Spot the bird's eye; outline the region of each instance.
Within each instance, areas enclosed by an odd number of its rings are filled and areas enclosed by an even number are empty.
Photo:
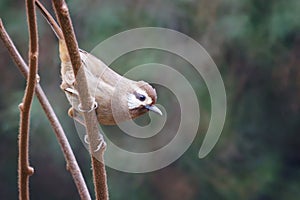
[[[137,98],[141,101],[145,101],[146,97],[143,95],[141,95]]]

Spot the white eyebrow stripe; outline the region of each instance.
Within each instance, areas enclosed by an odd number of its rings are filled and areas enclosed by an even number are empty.
[[[148,97],[147,93],[143,90],[142,90],[139,88],[138,87],[136,91],[138,94],[145,95],[143,96]]]
[[[136,91],[138,93],[145,96],[146,98],[144,102],[143,100],[143,102],[138,99],[137,98],[134,94],[128,94],[127,96],[127,100],[128,108],[130,109],[134,109],[140,107],[140,106],[151,105],[153,101],[144,90],[142,90],[139,88],[137,88]]]
[[[142,103],[139,101],[141,104],[142,105],[149,105],[153,102],[151,98],[150,98],[146,92],[146,91],[143,90],[139,88],[137,88],[136,92],[140,94],[145,96],[146,98],[146,100]]]

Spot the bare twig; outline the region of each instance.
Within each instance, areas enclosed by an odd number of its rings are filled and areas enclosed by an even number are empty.
[[[73,69],[77,84],[76,85],[79,95],[80,102],[83,110],[89,110],[94,105],[93,98],[90,96],[84,70],[80,69],[82,65],[77,42],[69,14],[68,8],[64,0],[52,0],[57,15],[60,26],[61,26],[65,41],[71,61]],[[98,148],[97,146],[103,142],[102,138],[99,139],[98,121],[95,112],[84,112],[85,125],[88,138],[90,142],[90,151],[92,163],[93,176],[96,198],[96,199],[103,200],[108,199],[108,193],[105,167],[103,157],[104,149],[100,150],[95,153],[93,152]],[[95,159],[98,158],[99,160]]]
[[[32,167],[29,166],[29,147],[28,146],[29,140],[30,111],[35,89],[37,79],[38,51],[38,40],[36,20],[36,16],[34,4],[34,0],[27,0],[26,3],[27,16],[29,31],[29,74],[27,78],[27,83],[24,96],[22,102],[19,106],[20,110],[20,118],[19,141],[19,156],[18,173],[19,183],[18,181],[19,189],[19,199],[29,199],[29,176],[33,174],[34,171]]]
[[[40,103],[55,133],[65,158],[68,167],[67,168],[70,172],[73,178],[81,199],[87,200],[91,199],[80,169],[77,162],[72,150],[63,130],[63,129],[50,104],[40,85],[37,84],[35,92]],[[29,73],[28,67],[24,61],[8,35],[2,23],[0,18],[0,37],[8,50],[13,60],[16,64],[20,71],[22,72],[23,76],[27,78]]]
[[[49,12],[47,10],[40,1],[36,0],[35,3],[36,5],[42,13],[45,18],[46,18],[48,23],[49,23],[50,27],[52,28],[58,39],[63,40],[64,38],[63,34],[60,28]]]

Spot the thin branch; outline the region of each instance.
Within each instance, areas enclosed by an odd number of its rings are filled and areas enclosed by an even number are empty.
[[[63,34],[60,28],[49,12],[47,10],[40,1],[36,0],[35,3],[36,5],[42,13],[43,15],[46,19],[53,31],[59,40],[63,40],[64,38]]]
[[[20,118],[19,141],[19,156],[18,173],[19,183],[18,181],[19,189],[19,199],[29,199],[29,176],[33,174],[34,171],[32,167],[29,166],[29,137],[30,115],[30,111],[35,89],[37,79],[38,51],[38,40],[36,20],[36,16],[34,4],[34,0],[26,0],[26,6],[27,16],[29,31],[29,74],[27,78],[27,83],[24,96],[22,102],[19,106],[20,110]]]
[[[64,36],[68,51],[71,61],[75,76],[77,76],[77,74],[81,67],[81,58],[80,56],[78,44],[76,38],[71,21],[70,16],[69,18],[69,13],[67,5],[63,0],[53,0],[54,8],[58,18],[59,23],[62,28],[62,31]],[[85,84],[86,88],[84,89],[87,89],[87,85],[85,80]]]
[[[76,86],[79,93],[79,99],[83,110],[88,110],[93,107],[94,101],[90,95],[86,78],[84,72],[84,70],[80,70],[82,65],[77,42],[69,14],[68,8],[64,0],[52,0],[57,15],[60,26],[61,26],[65,41],[71,61],[75,77],[76,77]],[[108,199],[108,193],[105,167],[103,157],[104,149],[100,150],[95,153],[93,153],[97,148],[98,145],[104,142],[102,138],[99,138],[98,122],[95,111],[91,112],[84,112],[85,125],[88,138],[90,142],[90,152],[92,163],[93,176],[96,198],[103,200]],[[95,159],[98,158],[99,160]]]
[[[67,168],[70,172],[73,178],[81,199],[86,200],[90,200],[91,198],[89,193],[85,182],[80,169],[67,138],[66,137],[64,131],[47,98],[43,90],[39,84],[37,84],[35,92],[40,103],[56,135],[59,144],[61,148],[67,164]],[[5,46],[19,69],[22,72],[23,76],[27,78],[29,73],[28,67],[22,58],[6,31],[0,18],[0,37]]]

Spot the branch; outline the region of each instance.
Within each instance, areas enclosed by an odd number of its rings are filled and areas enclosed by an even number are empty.
[[[80,169],[77,162],[70,145],[65,135],[64,131],[47,98],[43,90],[39,84],[37,84],[35,92],[40,103],[55,133],[61,148],[67,164],[67,168],[70,172],[73,178],[81,199],[87,200],[91,199]],[[10,54],[10,55],[17,66],[22,73],[24,77],[28,78],[29,71],[27,66],[16,48],[11,40],[4,27],[0,18],[0,37],[5,46]]]
[[[63,34],[60,28],[54,19],[51,15],[39,0],[36,0],[35,2],[36,6],[37,6],[44,17],[48,23],[59,40],[63,40],[64,38]]]
[[[29,144],[29,135],[30,115],[30,111],[37,79],[38,51],[38,40],[36,20],[36,16],[34,4],[34,0],[26,0],[26,6],[27,16],[29,31],[29,74],[27,78],[27,83],[24,96],[22,102],[19,106],[20,112],[20,118],[19,141],[19,146],[18,173],[19,183],[18,181],[19,189],[19,199],[29,199],[29,176],[33,174],[34,171],[32,167],[29,166],[29,158],[28,154]]]
[[[75,77],[76,77],[76,86],[79,93],[79,99],[82,106],[82,110],[89,110],[93,107],[94,101],[90,95],[86,78],[84,72],[81,68],[82,65],[77,42],[69,14],[68,8],[64,0],[53,0],[52,2],[60,25],[65,39],[65,41],[71,61]],[[104,143],[102,136],[99,140],[98,122],[95,111],[91,112],[83,112],[86,126],[86,130],[90,144],[90,153],[92,162],[93,178],[95,190],[96,198],[103,200],[108,199],[108,193],[105,168],[104,161],[103,157],[104,149],[101,149],[95,153],[94,153],[98,145]],[[95,159],[98,158],[99,160]]]

